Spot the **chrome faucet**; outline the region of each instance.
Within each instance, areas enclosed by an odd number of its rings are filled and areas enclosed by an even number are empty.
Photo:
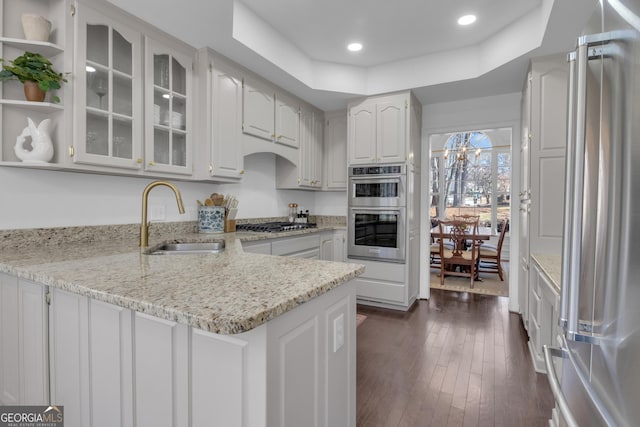
[[[178,206],[179,213],[184,215],[185,211],[180,192],[176,186],[167,181],[159,180],[151,183],[145,187],[142,196],[142,218],[140,230],[140,238],[139,247],[148,247],[148,241],[149,229],[147,217],[148,196],[151,189],[161,185],[169,187],[174,192]]]

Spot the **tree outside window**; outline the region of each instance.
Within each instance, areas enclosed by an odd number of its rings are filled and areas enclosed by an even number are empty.
[[[436,219],[453,219],[453,215],[479,215],[481,226],[491,227],[495,234],[503,221],[510,217],[511,149],[511,129],[495,129],[484,131],[473,131],[434,135],[430,137],[431,146],[430,177],[431,203],[430,215],[434,224]]]

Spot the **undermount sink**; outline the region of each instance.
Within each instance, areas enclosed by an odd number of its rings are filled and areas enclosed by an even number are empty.
[[[166,243],[157,247],[153,247],[144,252],[149,255],[162,255],[185,254],[222,253],[225,248],[225,240],[218,240],[220,241],[208,242],[175,243]]]

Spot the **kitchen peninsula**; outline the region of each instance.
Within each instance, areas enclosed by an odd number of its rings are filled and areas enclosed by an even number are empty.
[[[204,425],[244,426],[305,425],[355,426],[355,285],[352,279],[364,271],[361,265],[245,253],[241,242],[275,237],[257,233],[232,233],[213,235],[179,232],[173,235],[152,230],[151,246],[166,241],[204,241],[223,238],[227,249],[221,254],[145,255],[137,246],[136,233],[128,233],[126,226],[94,227],[101,236],[99,241],[65,241],[69,235],[77,239],[84,227],[42,230],[19,230],[3,232],[0,255],[0,306],[1,404],[63,404],[66,426],[151,425],[197,426]],[[282,237],[323,231],[316,229],[281,233]]]

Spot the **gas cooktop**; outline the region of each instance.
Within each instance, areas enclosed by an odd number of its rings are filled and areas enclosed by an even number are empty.
[[[317,225],[314,223],[303,223],[281,222],[269,222],[265,223],[243,224],[236,224],[236,230],[239,231],[267,232],[276,232],[287,231],[311,228],[315,228]]]

